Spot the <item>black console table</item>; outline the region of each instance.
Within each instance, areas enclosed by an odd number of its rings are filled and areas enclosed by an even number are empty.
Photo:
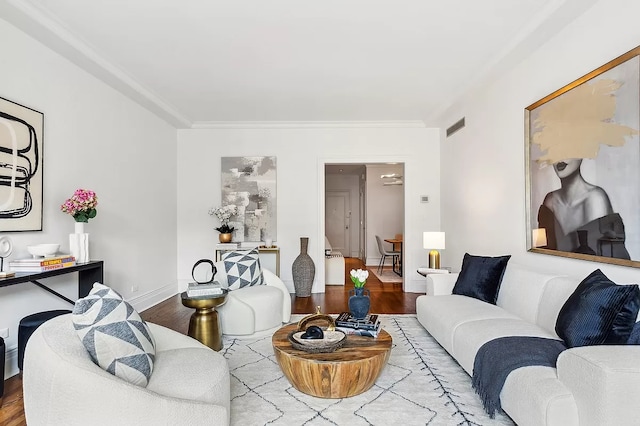
[[[5,287],[30,282],[45,290],[70,303],[75,305],[75,301],[70,299],[39,282],[38,280],[71,273],[78,272],[78,296],[81,297],[88,295],[95,282],[103,283],[103,261],[91,261],[84,263],[80,263],[73,266],[37,273],[20,273],[16,272],[15,276],[6,278],[0,278],[0,287]]]

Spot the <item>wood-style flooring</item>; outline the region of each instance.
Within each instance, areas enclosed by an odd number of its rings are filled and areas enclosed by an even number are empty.
[[[358,258],[345,258],[345,286],[326,286],[325,294],[317,294],[304,298],[292,297],[292,313],[303,314],[315,312],[316,307],[320,306],[322,313],[337,313],[348,310],[348,291],[353,288],[349,275],[351,269],[366,268]],[[415,313],[415,300],[421,294],[415,293],[403,293],[401,284],[383,284],[376,278],[374,274],[370,274],[365,287],[371,291],[371,312],[386,314],[404,314]],[[140,313],[144,320],[162,325],[182,333],[186,334],[189,320],[193,310],[182,305],[178,294]],[[5,381],[4,400],[0,412],[0,426],[26,426],[23,404],[22,382],[21,377],[17,375]]]

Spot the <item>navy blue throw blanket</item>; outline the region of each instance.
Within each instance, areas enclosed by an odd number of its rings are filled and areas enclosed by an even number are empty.
[[[518,368],[528,366],[544,366],[555,367],[558,355],[567,348],[562,341],[538,337],[520,336],[509,336],[495,339],[486,343],[478,350],[474,362],[472,382],[473,388],[482,400],[486,412],[493,418],[497,410],[501,409],[500,400],[500,393],[506,379],[510,372]]]

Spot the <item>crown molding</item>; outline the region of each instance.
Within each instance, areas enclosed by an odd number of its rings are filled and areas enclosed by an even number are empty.
[[[53,50],[79,67],[120,92],[167,122],[179,128],[188,128],[193,124],[173,106],[145,87],[121,69],[99,54],[87,43],[73,33],[61,23],[42,5],[30,0],[4,0],[0,5],[0,10],[3,18],[43,44]]]
[[[294,129],[317,128],[426,128],[425,123],[421,120],[408,120],[404,121],[206,121],[194,122],[191,127],[193,129]]]

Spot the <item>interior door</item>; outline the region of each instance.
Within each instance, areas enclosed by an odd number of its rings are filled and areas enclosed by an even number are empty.
[[[326,235],[330,242],[333,249],[341,252],[345,256],[350,256],[350,200],[350,194],[346,191],[327,191],[325,199],[325,229]]]

